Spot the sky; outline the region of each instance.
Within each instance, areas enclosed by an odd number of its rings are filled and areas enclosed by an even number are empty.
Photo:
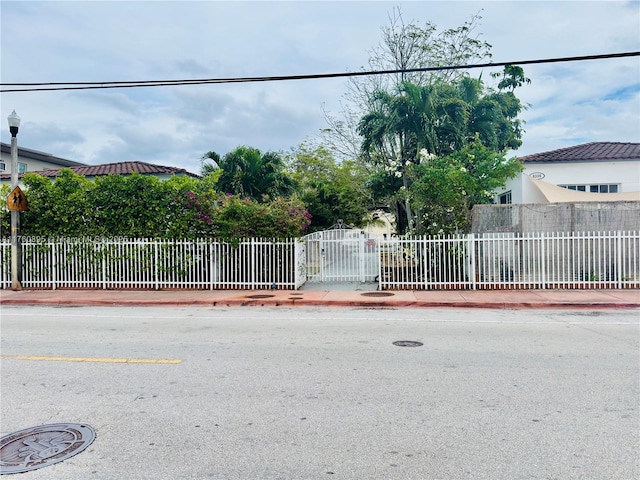
[[[350,1],[16,1],[0,1],[0,83],[126,81],[320,74],[357,71],[367,66],[370,53],[381,42],[381,28],[388,25],[390,12],[398,6],[406,23],[432,23],[441,29],[456,28],[480,13],[475,34],[492,45],[493,62],[504,62],[640,51],[640,1],[410,1],[406,2]],[[18,145],[88,164],[140,161],[182,168],[198,174],[203,154],[212,150],[222,155],[243,144],[265,151],[289,152],[305,141],[319,141],[319,131],[327,126],[323,110],[339,118],[349,83],[347,78],[271,82],[71,91],[0,93],[0,109],[4,120],[14,109],[22,119]],[[527,108],[519,117],[525,121],[522,147],[508,154],[521,156],[595,141],[640,142],[640,57],[524,66],[531,83],[515,91]],[[11,142],[7,124],[3,119],[2,142]],[[482,78],[489,79],[492,70],[486,69]]]

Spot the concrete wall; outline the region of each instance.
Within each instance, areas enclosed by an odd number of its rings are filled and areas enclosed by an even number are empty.
[[[502,232],[515,233],[548,232],[581,232],[636,231],[640,230],[640,202],[582,202],[580,203],[533,204],[487,205],[477,205],[473,208],[472,217],[472,232],[477,234]]]

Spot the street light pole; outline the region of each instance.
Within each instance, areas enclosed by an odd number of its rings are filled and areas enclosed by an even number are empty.
[[[21,273],[20,230],[20,211],[11,210],[11,266],[12,290],[21,290]],[[11,185],[12,189],[18,186],[18,153],[17,136],[20,124],[20,119],[14,110],[8,117],[9,128],[11,135],[11,159],[12,163],[11,180]]]

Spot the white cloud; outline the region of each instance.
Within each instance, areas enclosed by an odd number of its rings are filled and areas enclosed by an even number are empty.
[[[380,26],[388,24],[388,13],[398,4],[387,2],[23,2],[2,2],[1,65],[2,83],[48,81],[94,81],[205,78],[322,73],[354,71],[367,64],[368,52],[380,42]],[[322,105],[333,113],[339,113],[341,97],[347,90],[347,79],[240,84],[60,92],[2,93],[2,113],[5,118],[14,108],[23,119],[19,142],[25,146],[87,163],[136,160],[179,166],[197,172],[201,155],[211,149],[223,154],[242,143],[266,150],[287,150],[323,128]],[[452,2],[423,1],[401,3],[405,20],[430,21],[444,29],[458,26],[480,11],[483,18],[477,32],[493,46],[493,61],[508,61],[640,50],[640,27],[637,20],[639,2]],[[639,62],[637,58],[525,66],[525,72],[532,82],[517,93],[523,102],[532,106],[521,116],[526,120],[524,142],[518,154],[534,153],[586,141],[640,141]],[[9,141],[7,128],[1,130],[3,142]]]

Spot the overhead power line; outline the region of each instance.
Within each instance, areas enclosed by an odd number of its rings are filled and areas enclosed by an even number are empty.
[[[568,62],[609,59],[640,56],[640,52],[624,52],[598,55],[579,56],[516,61],[448,66],[366,71],[347,72],[320,74],[270,76],[199,79],[164,80],[120,81],[88,82],[54,82],[32,83],[0,83],[1,87],[17,87],[19,88],[0,89],[2,93],[46,91],[78,90],[167,86],[240,83],[303,80],[337,78],[420,72],[441,71],[499,67],[510,65],[524,65]]]

